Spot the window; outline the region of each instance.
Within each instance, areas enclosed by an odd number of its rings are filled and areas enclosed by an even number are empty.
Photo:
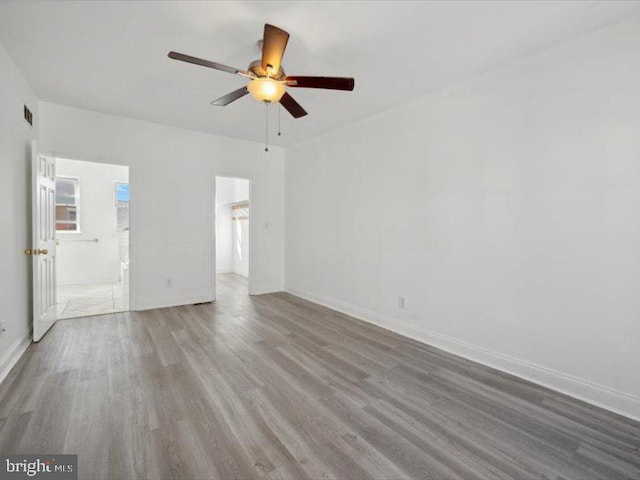
[[[79,219],[78,213],[79,207],[79,197],[78,178],[56,177],[56,231],[63,232],[80,232]]]
[[[116,227],[118,232],[129,231],[129,183],[115,183],[115,196],[116,218]]]

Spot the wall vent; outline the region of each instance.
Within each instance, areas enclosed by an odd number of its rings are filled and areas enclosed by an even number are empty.
[[[27,123],[32,126],[33,126],[33,118],[32,113],[26,105],[24,105],[24,118]]]

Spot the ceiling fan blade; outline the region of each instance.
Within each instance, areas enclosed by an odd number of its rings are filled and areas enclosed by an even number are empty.
[[[170,59],[171,58],[177,60],[223,71],[234,74],[239,74],[245,76],[252,76],[249,72],[239,69],[225,65],[191,56],[171,51],[168,55]]]
[[[269,24],[265,24],[263,39],[263,47],[261,65],[265,72],[270,64],[275,75],[279,70],[280,66],[287,44],[290,35],[285,31],[279,28]]]
[[[295,99],[291,96],[286,91],[280,100],[281,105],[295,118],[299,118],[308,114],[304,109]]]
[[[340,77],[305,76],[289,76],[285,78],[287,86],[293,87],[312,88],[327,89],[353,91],[355,82],[354,78]]]
[[[243,97],[249,93],[247,87],[245,86],[222,97],[209,103],[212,105],[219,106],[225,106]]]

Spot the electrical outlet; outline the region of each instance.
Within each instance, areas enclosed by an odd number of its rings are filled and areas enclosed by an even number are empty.
[[[398,299],[398,307],[401,309],[406,309],[406,297],[403,296],[399,296]]]
[[[167,288],[171,288],[172,286],[172,280],[171,278],[167,278],[165,281],[165,287]]]

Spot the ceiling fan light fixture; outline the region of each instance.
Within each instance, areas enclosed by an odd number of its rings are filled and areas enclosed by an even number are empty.
[[[252,96],[258,101],[271,103],[273,102],[277,102],[281,99],[285,92],[286,88],[284,83],[267,77],[263,78],[257,78],[251,81],[247,86],[247,88]]]

